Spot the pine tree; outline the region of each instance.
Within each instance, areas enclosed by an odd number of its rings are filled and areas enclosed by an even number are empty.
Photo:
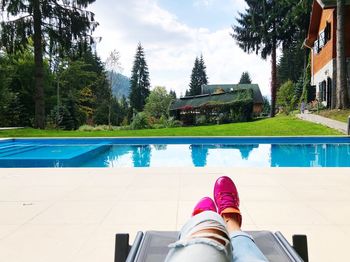
[[[300,0],[294,5],[288,13],[284,25],[285,32],[287,32],[290,36],[290,40],[288,44],[284,44],[284,47],[282,51],[282,55],[278,67],[278,84],[280,85],[289,79],[295,82],[302,79],[303,88],[302,95],[299,100],[310,101],[314,100],[315,89],[311,87],[310,60],[310,49],[307,48],[301,49],[304,39],[307,37],[313,0]],[[299,89],[298,83],[297,85]]]
[[[201,89],[198,76],[199,74],[199,61],[198,57],[196,57],[193,69],[192,68],[191,79],[189,86],[189,88],[188,93],[186,89],[186,96],[191,96],[198,95],[201,93]]]
[[[83,9],[96,0],[81,0],[77,1],[71,0],[50,0],[42,1],[38,0],[24,1],[0,0],[0,5],[1,11],[7,13],[7,20],[1,22],[0,26],[1,30],[1,36],[0,47],[4,46],[8,52],[12,53],[28,45],[28,39],[33,39],[34,45],[35,77],[35,126],[41,128],[45,128],[45,115],[44,72],[43,54],[47,51],[52,54],[58,54],[63,55],[64,51],[68,51],[77,39],[87,39],[87,41],[93,41],[90,35],[98,24],[94,20],[94,14]]]
[[[130,106],[137,111],[140,112],[142,111],[146,102],[146,98],[147,98],[150,92],[150,84],[148,67],[146,62],[145,57],[144,51],[141,43],[139,43],[137,49],[133,66],[131,80],[130,79],[131,90],[129,98],[130,100]]]
[[[174,90],[170,90],[169,95],[174,99],[176,99],[177,98],[176,91]]]
[[[201,86],[203,85],[207,85],[208,83],[208,78],[206,72],[206,68],[203,56],[202,54],[199,60],[199,79]]]
[[[255,52],[256,54],[260,54],[263,59],[267,59],[267,56],[271,55],[271,117],[274,117],[275,113],[277,82],[277,55],[276,53],[278,46],[284,42],[288,42],[292,36],[289,29],[285,27],[288,13],[295,3],[291,0],[282,1],[268,0],[245,0],[248,7],[244,13],[239,13],[239,17],[237,19],[238,25],[233,26],[233,32],[232,36],[243,50],[248,53]]]
[[[204,60],[202,54],[200,58],[196,57],[193,69],[192,69],[190,85],[189,86],[189,91],[186,90],[186,96],[190,95],[191,96],[200,95],[202,90],[202,85],[204,85],[208,84],[208,78],[206,74],[206,68]]]
[[[251,84],[252,82],[251,78],[250,77],[249,72],[245,71],[247,72],[243,72],[239,81],[239,84]]]
[[[304,59],[305,54],[305,50],[301,49],[302,43],[300,40],[293,43],[288,47],[282,50],[282,54],[279,60],[277,67],[277,78],[279,86],[285,82],[289,80],[295,83],[303,76],[305,64]]]

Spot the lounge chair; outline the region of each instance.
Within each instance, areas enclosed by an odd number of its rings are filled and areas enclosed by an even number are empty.
[[[168,245],[176,241],[178,237],[179,232],[173,231],[168,232],[164,231],[147,231],[146,233],[138,232],[131,247],[129,244],[129,234],[117,234],[115,244],[115,262],[163,262],[168,252]],[[308,262],[307,239],[306,235],[293,235],[293,245],[292,247],[280,232],[273,233],[269,231],[247,231],[254,239],[257,245],[270,262]]]

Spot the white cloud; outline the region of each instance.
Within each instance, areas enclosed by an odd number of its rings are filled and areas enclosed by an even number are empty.
[[[214,0],[195,0],[193,3],[194,6],[197,7],[203,7],[201,6],[207,7],[211,6],[213,4]]]
[[[210,83],[237,83],[243,71],[250,71],[253,81],[259,84],[264,95],[269,94],[270,67],[268,62],[261,60],[258,56],[245,54],[236,44],[230,35],[230,24],[227,28],[215,31],[211,31],[206,28],[193,28],[180,21],[175,15],[163,9],[158,5],[156,0],[130,0],[107,3],[108,5],[101,3],[104,1],[96,1],[92,8],[96,15],[96,19],[100,24],[95,33],[96,36],[102,36],[102,41],[97,47],[98,52],[104,60],[112,49],[116,49],[120,52],[122,66],[124,70],[124,74],[130,76],[132,65],[137,44],[140,40],[145,50],[147,63],[149,67],[152,86],[159,85],[165,86],[169,89],[175,89],[178,95],[183,94],[188,87],[191,72],[195,57],[203,53],[207,68]],[[233,4],[242,6],[243,0],[231,0]]]

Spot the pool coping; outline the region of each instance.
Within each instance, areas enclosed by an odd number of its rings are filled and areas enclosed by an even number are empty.
[[[131,139],[138,138],[136,139],[145,138],[313,138],[311,137],[320,138],[324,137],[327,138],[332,138],[330,137],[339,138],[350,138],[350,135],[307,135],[303,136],[112,136],[108,137],[104,136],[94,136],[72,137],[0,137],[0,142],[1,140],[22,139],[105,139],[121,139],[125,138],[127,139]]]
[[[121,137],[28,137],[0,138],[0,142],[5,142],[26,141],[35,140],[39,141],[52,140],[56,142],[62,140],[81,141],[85,140],[90,141],[105,140],[111,143],[115,141],[123,141],[119,144],[125,144],[129,141],[132,142],[137,141],[129,144],[141,144],[148,142],[151,144],[155,144],[159,141],[166,140],[170,144],[185,144],[198,143],[196,144],[205,143],[238,143],[267,144],[279,143],[283,144],[290,143],[308,143],[312,142],[317,143],[350,143],[350,136],[343,135],[345,136],[155,136]],[[231,139],[233,141],[224,141]],[[320,139],[322,141],[316,141]],[[218,141],[211,141],[216,140]]]

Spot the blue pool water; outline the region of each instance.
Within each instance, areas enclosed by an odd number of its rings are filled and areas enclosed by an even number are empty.
[[[282,138],[262,137],[260,138],[124,138],[108,139],[104,138],[98,139],[9,139],[0,141],[0,167],[188,167],[192,166],[199,167],[207,166],[212,167],[350,167],[350,137],[307,137]]]

